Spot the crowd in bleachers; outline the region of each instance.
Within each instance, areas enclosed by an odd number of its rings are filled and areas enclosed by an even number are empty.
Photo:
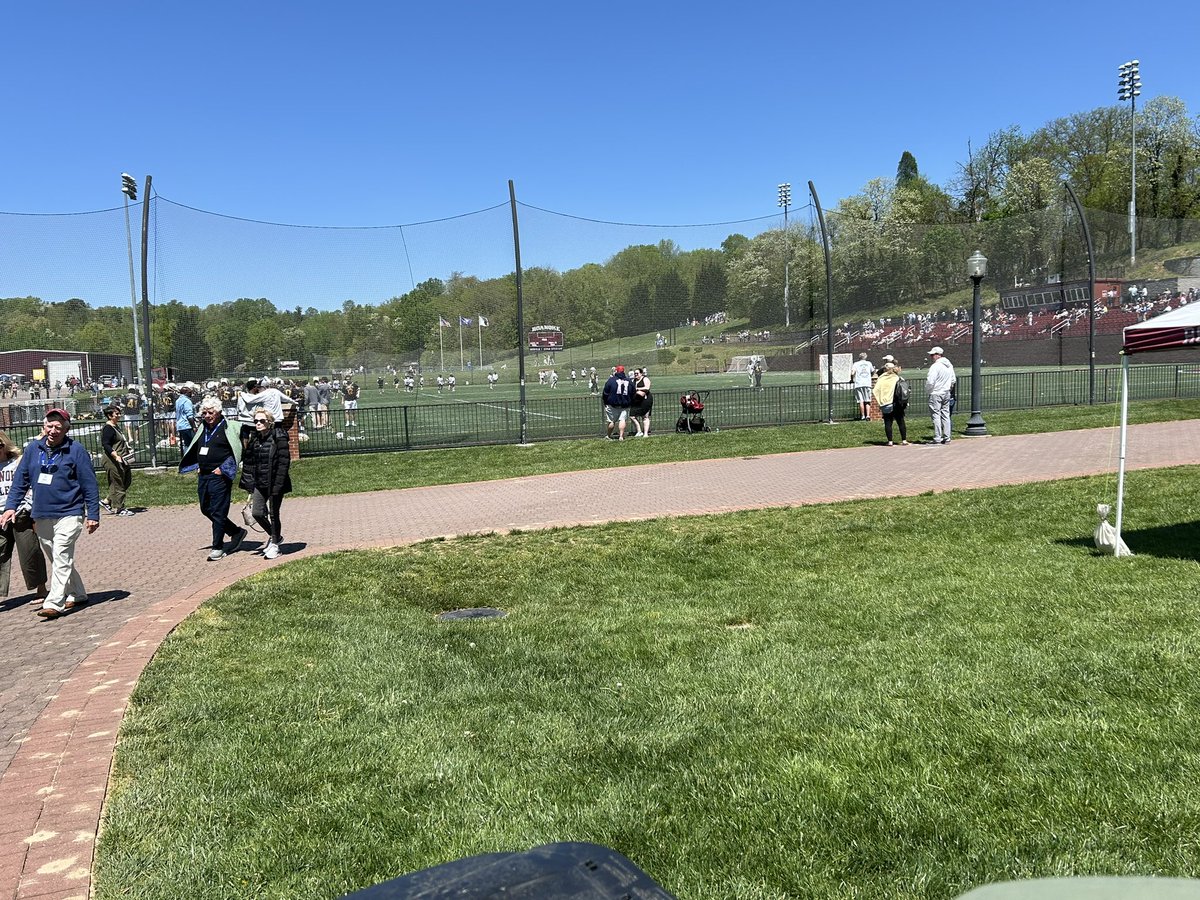
[[[865,320],[860,323],[845,322],[835,329],[836,345],[843,350],[906,347],[933,344],[952,344],[971,339],[971,310],[962,308],[933,313],[908,313],[901,316]],[[1047,338],[1065,334],[1088,324],[1088,309],[1085,304],[1049,306],[1021,311],[1005,310],[997,303],[982,310],[981,333],[990,341]],[[1156,296],[1149,295],[1145,288],[1132,287],[1121,297],[1109,294],[1100,297],[1095,309],[1097,333],[1118,333],[1127,326],[1200,299],[1200,291],[1190,287],[1187,291],[1164,291]]]

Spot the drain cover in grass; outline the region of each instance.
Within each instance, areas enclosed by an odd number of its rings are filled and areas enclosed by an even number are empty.
[[[449,621],[469,619],[488,619],[505,617],[507,613],[501,609],[487,607],[450,610],[436,616],[437,621]]]

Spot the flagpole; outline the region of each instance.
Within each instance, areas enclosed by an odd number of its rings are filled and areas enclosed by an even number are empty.
[[[482,371],[483,368],[482,339],[483,316],[477,316],[478,322],[479,350],[479,366]]]
[[[459,318],[459,323],[460,353],[460,372],[465,370],[462,329],[462,315]]]
[[[442,319],[439,319],[439,356],[440,364],[439,366],[440,370],[444,371],[444,356],[443,333],[443,327],[441,324]]]

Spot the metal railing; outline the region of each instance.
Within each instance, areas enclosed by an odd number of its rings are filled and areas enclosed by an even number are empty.
[[[304,416],[299,428],[300,457],[514,443],[520,440],[520,406],[515,398],[435,404],[417,404],[361,408],[351,420],[341,408],[328,411],[329,425],[316,429],[310,415]],[[813,384],[703,389],[705,423],[712,430],[825,422],[828,406],[826,388]],[[1088,404],[1089,369],[1084,368],[983,374],[983,412]],[[528,400],[528,440],[537,441],[599,437],[604,433],[602,402],[597,395],[571,395]],[[1200,398],[1200,365],[1160,364],[1130,367],[1130,400]],[[102,416],[77,399],[72,434],[98,456]],[[652,429],[660,434],[672,432],[682,412],[677,394],[656,394]],[[14,442],[21,444],[40,434],[40,418],[24,409],[0,422]],[[1096,369],[1096,403],[1113,403],[1119,400],[1120,367]],[[177,465],[181,448],[171,443],[164,420],[159,418],[158,464]],[[834,398],[834,418],[853,419],[857,408],[852,391],[837,385]],[[910,415],[922,415],[928,399],[923,378],[910,379]],[[965,376],[958,381],[957,400],[960,414],[971,408],[970,379]],[[149,465],[149,449],[139,440],[135,466]],[[147,430],[144,422],[134,423],[135,439]],[[47,408],[63,401],[42,402],[36,405]]]

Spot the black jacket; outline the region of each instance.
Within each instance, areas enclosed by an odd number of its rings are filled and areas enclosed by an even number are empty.
[[[260,436],[257,432],[252,435],[243,454],[243,480],[250,483],[244,487],[258,489],[266,496],[276,496],[292,492],[289,470],[290,460],[288,433],[281,428],[273,427],[264,435]]]

